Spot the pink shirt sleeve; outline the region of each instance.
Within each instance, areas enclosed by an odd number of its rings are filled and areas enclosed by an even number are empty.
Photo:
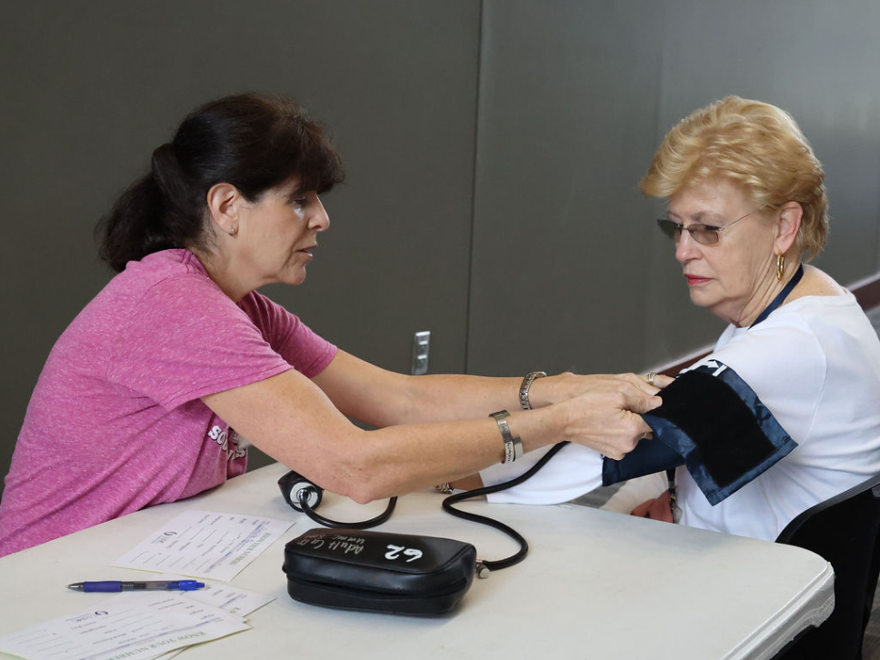
[[[259,327],[266,342],[291,365],[304,375],[311,378],[321,373],[336,355],[337,349],[334,345],[317,335],[297,317],[281,306],[261,294],[254,292],[243,298],[240,305],[255,325]]]
[[[167,410],[203,396],[266,379],[294,367],[309,377],[321,371],[335,356],[335,347],[316,335],[296,317],[259,294],[250,294],[239,307],[206,278],[194,275],[160,281],[145,292],[119,334],[111,355],[108,379],[129,388],[158,403]]]

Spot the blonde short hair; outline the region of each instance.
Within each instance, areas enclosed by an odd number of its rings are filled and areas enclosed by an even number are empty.
[[[824,183],[824,172],[809,143],[790,114],[773,105],[734,96],[729,96],[694,112],[671,129],[654,155],[648,171],[640,183],[641,192],[649,196],[667,198],[695,183],[716,177],[724,177],[742,185],[760,208],[775,209],[789,201],[799,202],[803,209],[803,217],[796,244],[800,254],[808,253],[808,260],[816,256],[824,246],[828,232],[827,201]]]

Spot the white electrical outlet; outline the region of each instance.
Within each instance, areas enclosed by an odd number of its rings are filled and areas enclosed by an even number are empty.
[[[414,375],[423,375],[428,372],[430,335],[430,331],[421,331],[415,333],[414,337],[411,372]]]

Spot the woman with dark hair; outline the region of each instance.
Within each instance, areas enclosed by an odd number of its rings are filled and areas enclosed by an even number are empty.
[[[54,346],[35,389],[17,443],[0,510],[0,555],[11,553],[148,506],[191,496],[244,472],[247,453],[241,437],[321,486],[364,502],[459,478],[499,461],[512,462],[524,451],[570,439],[613,457],[623,457],[650,429],[637,415],[658,405],[657,389],[635,375],[527,377],[520,379],[443,375],[413,377],[388,372],[345,353],[312,332],[298,318],[255,291],[272,281],[299,285],[329,219],[318,197],[344,178],[337,155],[319,126],[288,99],[250,94],[224,98],[199,107],[183,121],[173,140],[154,151],[151,171],[121,196],[103,226],[101,256],[119,273],[75,319]],[[350,423],[348,416],[380,428],[367,432]],[[529,413],[500,410],[520,406]]]

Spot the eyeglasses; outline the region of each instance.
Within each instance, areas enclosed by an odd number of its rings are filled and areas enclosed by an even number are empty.
[[[682,231],[688,231],[693,239],[698,243],[704,245],[713,245],[718,243],[719,239],[719,233],[745,218],[760,210],[756,209],[723,226],[715,226],[698,223],[695,223],[688,226],[665,218],[656,220],[658,225],[665,235],[674,240],[676,244],[681,240]]]

